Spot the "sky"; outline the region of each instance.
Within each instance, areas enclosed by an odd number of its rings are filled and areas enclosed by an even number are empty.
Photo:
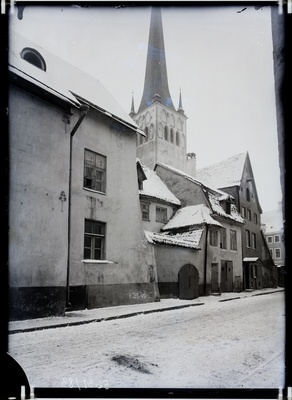
[[[187,152],[196,152],[198,169],[215,163],[245,151],[249,152],[260,203],[264,212],[278,208],[278,202],[282,199],[279,164],[273,66],[273,54],[271,24],[271,8],[267,6],[257,9],[251,4],[247,5],[191,6],[180,7],[176,4],[162,8],[162,15],[169,87],[174,106],[178,108],[180,89],[182,96],[182,104],[187,116]],[[15,31],[98,79],[129,114],[133,92],[136,112],[139,106],[143,90],[150,20],[150,6],[101,6],[97,4],[89,7],[71,6],[25,6],[22,20],[17,18],[16,8],[9,18],[10,30]]]

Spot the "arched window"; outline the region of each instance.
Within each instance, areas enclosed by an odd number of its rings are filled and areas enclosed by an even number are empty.
[[[34,49],[30,48],[24,48],[21,52],[21,58],[38,68],[44,71],[46,71],[46,64],[44,59],[39,52]]]
[[[149,131],[149,140],[153,139],[154,135],[154,125],[155,124],[151,123]]]
[[[164,128],[164,138],[167,142],[169,139],[169,138],[168,135],[169,137],[168,132],[168,128],[166,125]]]
[[[144,131],[146,136],[145,137],[145,141],[146,143],[149,139],[149,136],[148,127],[145,127]]]
[[[250,192],[249,188],[246,188],[246,200],[249,201],[250,201]]]
[[[179,146],[180,144],[180,137],[179,132],[176,132],[176,145]]]
[[[170,130],[170,142],[173,143],[174,143],[174,132],[172,128]]]

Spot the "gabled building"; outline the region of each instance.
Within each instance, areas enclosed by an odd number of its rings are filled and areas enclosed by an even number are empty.
[[[25,319],[64,314],[66,309],[82,309],[159,300],[155,260],[142,225],[136,163],[136,135],[145,135],[99,82],[42,48],[11,32],[10,39],[9,74],[10,79],[9,102],[9,165],[9,263],[10,319]]]
[[[244,289],[259,289],[263,287],[276,286],[274,264],[269,254],[263,257],[262,249],[264,245],[261,230],[261,219],[262,209],[258,197],[256,185],[248,152],[244,152],[207,167],[197,170],[196,178],[207,185],[221,190],[231,195],[234,199],[235,204],[245,221],[242,231],[242,248],[244,271]]]

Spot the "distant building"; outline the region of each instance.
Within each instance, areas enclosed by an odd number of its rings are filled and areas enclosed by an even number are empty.
[[[282,204],[280,201],[278,209],[274,210],[267,211],[262,214],[262,228],[266,241],[268,248],[276,266],[278,267],[279,285],[283,287],[283,272],[285,265],[285,248],[284,227],[282,209]]]
[[[159,300],[155,259],[144,233],[141,216],[136,160],[136,135],[144,134],[99,82],[50,53],[12,32],[10,38],[9,69],[10,73],[9,116],[10,129],[9,134],[9,265],[10,319],[25,319],[64,314],[65,310],[91,308]]]

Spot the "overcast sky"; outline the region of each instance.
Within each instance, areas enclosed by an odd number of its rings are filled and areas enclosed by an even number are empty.
[[[241,5],[235,6],[227,5],[201,7],[197,6],[186,7],[170,6],[162,8],[162,14],[169,87],[174,106],[178,108],[179,92],[181,87],[183,107],[187,116],[188,152],[195,152],[197,156],[197,168],[207,166],[242,152],[249,151],[259,198],[263,211],[276,209],[282,198],[280,182],[273,69],[273,53],[271,31],[271,11],[268,5],[257,10],[251,5],[245,7]],[[132,91],[134,92],[135,110],[139,107],[143,90],[150,19],[150,7],[140,6],[115,8],[111,7],[41,6],[25,6],[22,21],[17,18],[16,12],[10,16],[10,28],[97,78],[118,101],[126,112],[130,112]]]

